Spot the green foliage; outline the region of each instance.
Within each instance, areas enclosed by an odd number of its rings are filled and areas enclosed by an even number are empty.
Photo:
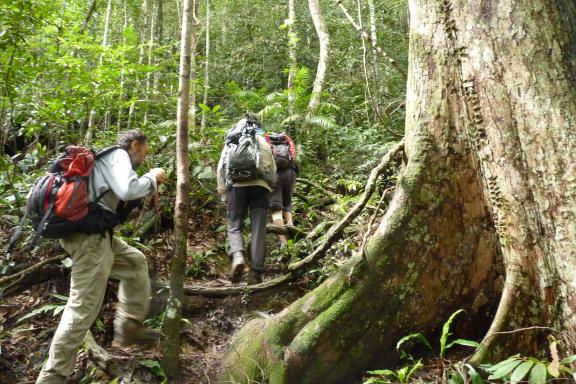
[[[168,383],[168,379],[166,373],[158,361],[149,359],[148,359],[138,362],[142,365],[148,368],[153,374],[161,379],[161,384],[165,384]]]
[[[57,299],[55,303],[47,304],[39,308],[33,310],[27,314],[19,318],[16,323],[19,323],[25,320],[36,316],[40,314],[52,312],[52,316],[56,316],[64,310],[68,297],[62,295],[56,294],[51,294],[51,296]]]
[[[409,383],[415,372],[421,369],[423,365],[420,358],[418,361],[412,361],[412,363],[406,366],[396,370],[381,370],[367,371],[368,374],[376,376],[369,378],[362,383],[364,384],[390,384],[394,382],[397,382],[402,384]],[[393,381],[389,380],[392,379]]]
[[[444,358],[448,349],[452,348],[455,345],[467,346],[477,348],[482,348],[480,344],[474,341],[465,339],[456,339],[449,343],[448,344],[448,339],[452,334],[450,328],[456,316],[461,313],[466,312],[462,309],[455,311],[443,325],[442,332],[439,341],[439,357]],[[401,338],[399,341],[396,348],[398,349],[408,341],[415,340],[419,341],[426,345],[430,350],[432,348],[430,343],[425,336],[420,333],[414,333]]]
[[[576,354],[559,361],[554,358],[551,362],[543,361],[534,357],[523,357],[519,355],[515,355],[494,365],[486,365],[480,366],[489,374],[488,380],[495,382],[501,382],[515,384],[527,381],[531,384],[545,384],[549,379],[568,378],[576,380],[576,372],[570,368],[570,364],[576,361]]]

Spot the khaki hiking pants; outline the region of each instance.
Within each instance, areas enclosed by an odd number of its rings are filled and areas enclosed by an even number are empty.
[[[140,251],[116,237],[110,238],[110,234],[86,234],[78,233],[61,240],[61,244],[72,259],[70,294],[59,324],[51,343],[48,360],[39,375],[36,383],[63,383],[74,369],[77,352],[88,330],[98,316],[104,298],[108,277],[120,279],[118,294],[118,305],[114,322],[115,329],[121,329],[129,318],[140,322],[144,320],[148,314],[150,298],[150,283],[146,258]]]

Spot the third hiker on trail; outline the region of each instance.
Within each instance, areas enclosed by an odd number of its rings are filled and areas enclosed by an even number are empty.
[[[235,283],[240,281],[245,267],[243,238],[242,234],[244,221],[248,208],[250,209],[251,235],[250,260],[250,271],[247,282],[253,284],[261,282],[261,274],[264,270],[265,240],[269,198],[276,175],[276,167],[270,147],[263,136],[264,132],[256,114],[248,113],[245,118],[241,120],[226,133],[224,146],[217,169],[218,191],[222,196],[223,200],[228,202],[227,214],[228,222],[228,240],[230,244],[229,255],[230,271],[230,279]]]
[[[293,141],[285,132],[273,134],[266,134],[265,138],[269,142],[277,168],[277,179],[270,198],[270,206],[273,223],[280,226],[293,226],[292,205],[292,200],[296,179],[296,175],[298,168],[296,161],[296,149]],[[284,235],[278,235],[280,248],[287,248],[287,237]]]

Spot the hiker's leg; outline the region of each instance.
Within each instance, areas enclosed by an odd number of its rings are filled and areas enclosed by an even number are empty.
[[[282,200],[283,210],[283,218],[286,225],[293,226],[292,207],[292,199],[294,191],[295,185],[296,175],[294,170],[291,168],[286,170],[283,179],[283,191],[282,195],[283,201]]]
[[[227,219],[228,217],[227,232],[230,247],[228,255],[231,255],[236,252],[244,250],[243,238],[242,235],[244,218],[246,213],[248,202],[246,191],[246,187],[232,187],[228,193],[228,198]]]
[[[284,226],[285,224],[282,216],[283,206],[283,201],[282,170],[277,173],[277,179],[273,190],[269,197],[269,201],[270,209],[272,212],[272,220],[275,225]],[[287,239],[285,235],[278,235],[278,239],[281,247],[285,247],[287,243]]]
[[[287,211],[283,212],[283,218],[286,225],[293,226],[293,219],[292,212],[290,211]]]
[[[113,262],[113,255],[108,234],[104,237],[100,234],[84,234],[78,233],[60,241],[62,246],[71,257],[73,262],[71,272],[70,295],[50,347],[48,359],[38,377],[36,383],[64,383],[65,379],[72,373],[76,359],[76,354],[88,330],[95,320],[99,312],[104,296],[107,282]]]
[[[115,258],[111,273],[111,276],[120,279],[118,294],[118,305],[114,321],[114,327],[117,332],[120,332],[129,320],[134,320],[139,324],[145,319],[148,314],[150,302],[150,281],[148,271],[148,265],[145,255],[134,247],[130,246],[118,237],[113,237],[112,244],[112,248]]]
[[[283,217],[283,213],[281,209],[278,211],[272,212],[272,220],[274,224],[280,226],[284,226],[285,224]],[[278,235],[279,242],[281,248],[286,247],[287,243],[287,237],[284,235]]]
[[[270,192],[266,188],[260,187],[254,187],[256,192],[250,200],[251,230],[251,245],[250,254],[251,268],[259,272],[264,271],[265,245],[265,241],[267,218],[269,199]]]

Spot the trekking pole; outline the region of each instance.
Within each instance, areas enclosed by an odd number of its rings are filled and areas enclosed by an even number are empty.
[[[154,216],[155,214],[154,223],[154,234],[156,235],[158,231],[159,223],[161,216],[160,197],[160,193],[156,192],[153,199],[154,199]]]

